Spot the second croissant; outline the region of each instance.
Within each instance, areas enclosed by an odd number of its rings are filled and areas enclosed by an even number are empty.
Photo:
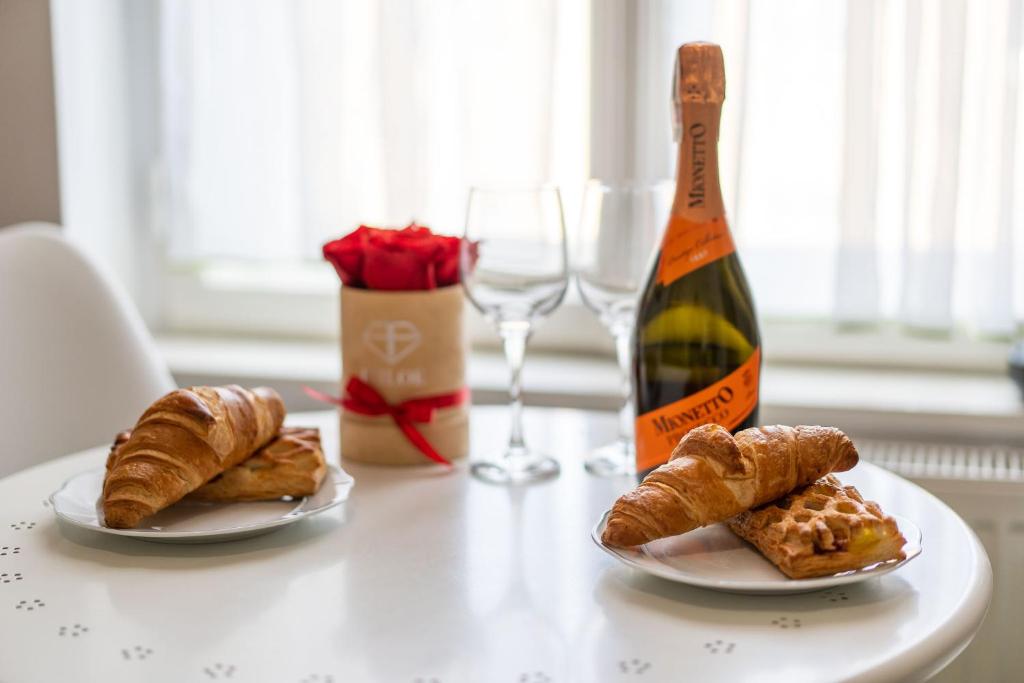
[[[734,436],[722,426],[712,424],[694,428],[678,444],[669,461],[649,474],[638,487],[620,497],[613,506],[601,540],[608,545],[620,547],[635,546],[725,520],[752,508],[774,500],[833,471],[847,471],[858,463],[858,454],[851,440],[840,430],[830,427],[808,426],[769,426],[744,430]]]

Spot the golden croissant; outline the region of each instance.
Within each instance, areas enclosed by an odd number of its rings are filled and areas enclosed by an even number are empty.
[[[112,528],[131,528],[147,517],[179,500],[225,470],[246,459],[277,434],[285,415],[285,407],[279,395],[270,388],[258,388],[251,391],[233,385],[225,387],[197,387],[176,390],[164,396],[148,408],[132,430],[129,438],[108,461],[102,496],[105,524]]]
[[[635,546],[660,538],[681,534],[699,527],[726,520],[751,508],[776,499],[833,471],[846,471],[857,464],[858,454],[850,439],[837,428],[816,426],[769,426],[744,430],[733,436],[723,426],[712,424],[694,428],[679,442],[668,462],[653,471],[633,490],[620,497],[613,506],[601,539],[605,544],[620,547]]]
[[[226,470],[186,496],[188,500],[207,502],[228,502],[274,500],[287,496],[300,497],[314,495],[328,472],[321,446],[319,430],[315,428],[297,427],[282,427],[274,438],[244,461]],[[116,437],[108,457],[107,469],[120,457],[120,451],[130,439],[132,431],[122,431]]]

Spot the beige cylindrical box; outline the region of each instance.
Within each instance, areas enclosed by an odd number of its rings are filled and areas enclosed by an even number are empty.
[[[460,284],[433,290],[415,291],[383,291],[341,287],[342,393],[351,377],[355,376],[372,386],[389,404],[396,405],[408,400],[454,393],[465,387],[466,342],[463,321],[463,294]],[[419,465],[433,462],[410,442],[389,415],[367,416],[340,408],[340,438],[342,459],[388,465]],[[466,457],[469,445],[468,424],[469,402],[462,405],[435,410],[432,422],[413,424],[440,455],[449,460]]]

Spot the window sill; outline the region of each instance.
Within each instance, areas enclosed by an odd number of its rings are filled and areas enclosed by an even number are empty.
[[[301,338],[307,341],[330,343],[337,338],[339,323],[338,283],[334,272],[325,262],[275,263],[216,261],[168,267],[162,287],[161,317],[149,324],[170,334],[221,336],[236,338]],[[840,329],[827,320],[789,320],[768,318],[760,320],[762,343],[773,363],[802,366],[809,364],[857,368],[889,368],[898,370],[949,371],[1002,374],[1011,346],[1006,340],[978,339],[959,333],[944,335],[905,328],[895,323]],[[580,300],[576,286],[570,286],[564,303],[538,327],[530,343],[533,349],[542,353],[612,355],[615,350],[610,335]],[[465,324],[473,347],[496,349],[497,339],[493,327],[466,301]]]
[[[853,434],[867,437],[1024,445],[1024,403],[1011,379],[999,373],[942,372],[914,369],[898,370],[768,363],[762,371],[762,421],[766,423],[811,423],[836,425]],[[292,410],[309,410],[320,406],[302,393],[303,384],[336,393],[340,367],[339,352],[334,342],[166,335],[158,336],[158,345],[180,385],[236,382],[246,384],[271,383],[281,391]],[[523,375],[528,404],[604,410],[618,409],[618,370],[608,358],[537,353],[529,355]],[[477,403],[501,403],[506,399],[507,373],[503,357],[495,351],[475,351],[469,362],[469,382]]]

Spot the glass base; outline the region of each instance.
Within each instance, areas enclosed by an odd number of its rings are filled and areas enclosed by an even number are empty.
[[[635,451],[632,443],[626,443],[619,441],[600,447],[592,451],[584,462],[584,466],[587,472],[595,476],[604,477],[635,476],[636,472]]]
[[[560,471],[560,464],[554,458],[528,452],[511,452],[498,459],[474,462],[469,469],[473,475],[479,479],[488,483],[502,485],[521,485],[556,477]]]

